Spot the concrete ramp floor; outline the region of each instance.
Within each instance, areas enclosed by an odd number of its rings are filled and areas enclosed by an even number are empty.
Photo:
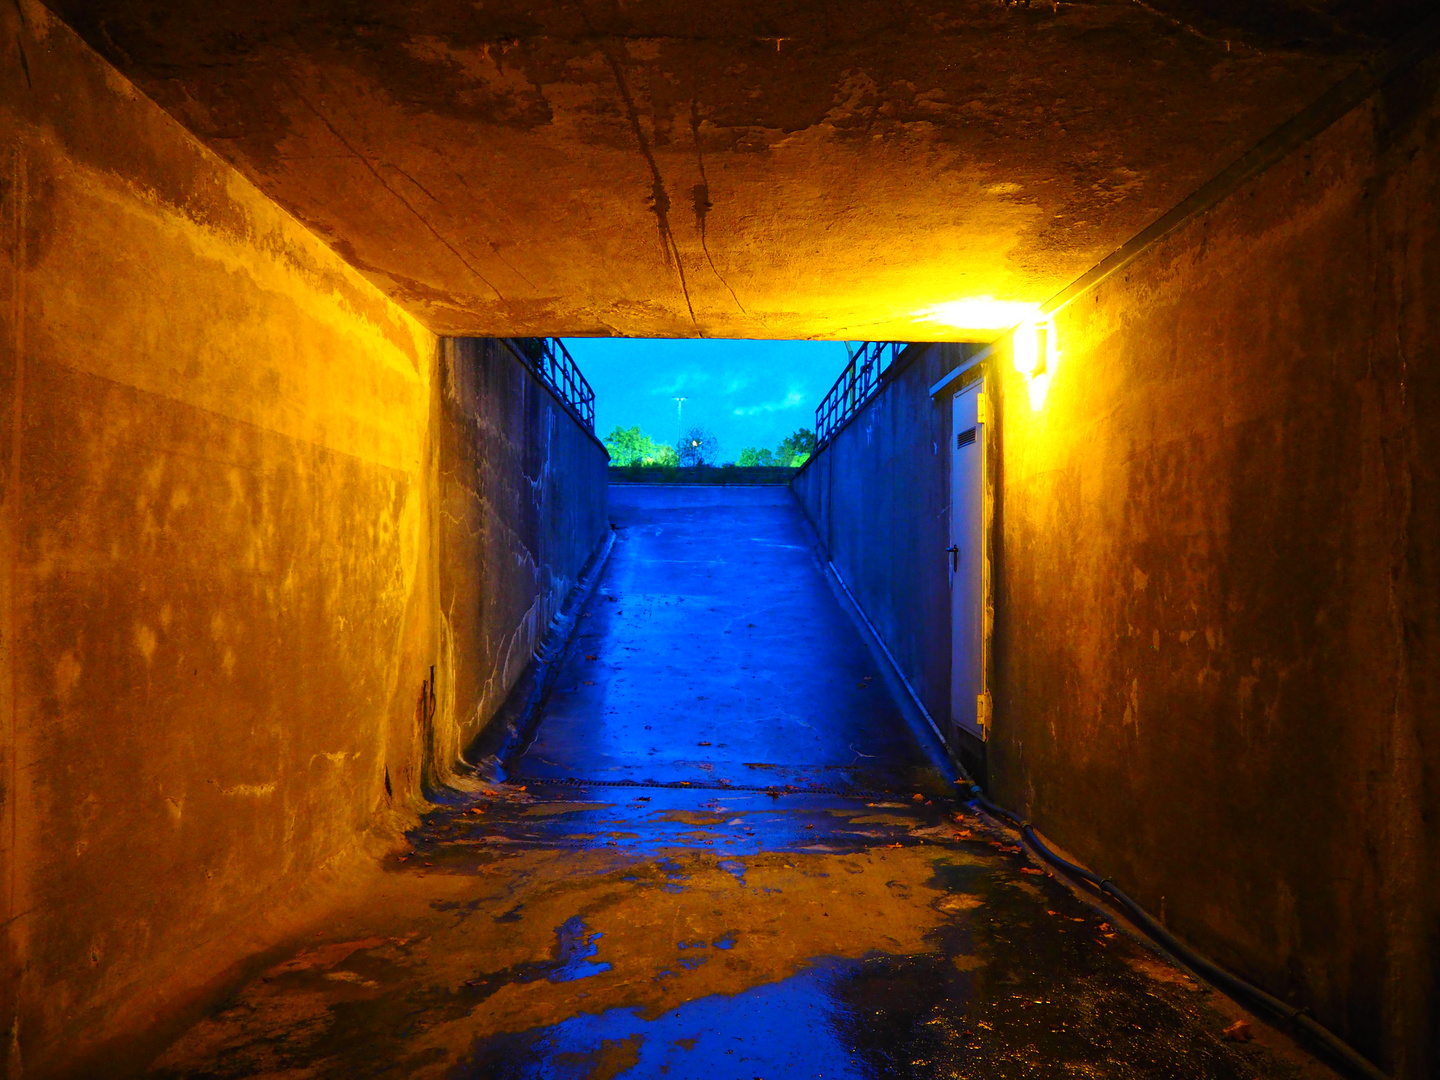
[[[1223,1031],[1246,1016],[1095,911],[984,821],[946,800],[944,776],[885,689],[880,671],[825,582],[787,490],[648,487],[612,491],[617,546],[581,621],[537,734],[507,781],[437,807],[365,891],[264,956],[193,1024],[151,1042],[139,1071],[154,1077],[461,1078],[931,1078],[1092,1077],[1233,1080],[1332,1076],[1257,1021],[1252,1042],[1227,1040]]]
[[[516,777],[602,781],[685,783],[710,787],[925,791],[943,795],[950,790],[929,731],[912,730],[884,685],[880,668],[823,578],[807,528],[791,493],[784,487],[691,487],[615,485],[609,503],[618,538],[604,575],[587,608],[533,743],[512,768]]]

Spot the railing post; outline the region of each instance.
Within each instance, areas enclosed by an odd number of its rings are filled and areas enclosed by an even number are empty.
[[[561,340],[556,338],[509,339],[515,352],[530,365],[535,374],[565,405],[575,418],[594,435],[594,392]]]
[[[877,392],[883,380],[905,347],[903,342],[865,342],[852,352],[839,377],[815,410],[815,432],[817,449],[824,443]]]

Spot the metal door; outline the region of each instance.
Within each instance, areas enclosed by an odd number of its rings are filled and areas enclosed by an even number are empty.
[[[983,524],[984,437],[982,408],[983,378],[953,396],[950,484],[950,545],[949,552],[952,634],[951,723],[983,739],[984,729],[982,650],[983,646]]]

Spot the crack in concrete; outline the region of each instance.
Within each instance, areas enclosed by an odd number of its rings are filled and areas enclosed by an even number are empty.
[[[424,194],[428,198],[432,201],[438,203],[442,202],[438,198],[415,177],[406,170],[393,163],[388,163],[388,167],[393,169],[406,179]]]
[[[526,275],[504,256],[498,243],[494,241],[487,241],[488,245],[499,260],[513,273],[533,289],[539,289],[535,282]],[[470,186],[464,175],[458,171],[453,173],[456,180],[468,191]]]
[[[462,265],[495,294],[502,304],[510,306],[505,297],[496,286],[469,261],[459,249],[442,235],[418,209],[389,183],[372,162],[344,137],[331,121],[303,94],[291,84],[291,91],[321,122],[338,142],[342,144],[390,194],[396,198],[426,229],[431,235],[451,252]],[[429,195],[421,185],[397,166],[390,165],[404,175],[422,191]]]
[[[651,208],[656,217],[659,234],[667,266],[670,265],[673,250],[674,265],[692,322],[699,327],[689,292],[680,251],[668,220],[670,200],[651,148],[643,133],[637,108],[624,76],[619,60],[607,48],[605,55],[625,107],[626,115],[652,177]]]
[[[493,241],[487,241],[493,252],[500,261],[517,276],[533,289],[538,289],[538,286],[504,256],[498,244]]]
[[[709,187],[699,135],[700,119],[698,109],[698,95],[692,93],[690,117],[690,125],[695,146],[697,164],[702,182],[693,189],[696,224],[703,252],[712,271],[731,295],[742,314],[748,314],[734,290],[719,272],[709,251],[706,236],[706,218],[713,205],[709,197]]]
[[[28,88],[33,90],[33,83],[23,42],[23,33],[28,31],[28,24],[20,0],[12,0],[19,20],[22,33],[16,33],[16,46],[22,68]]]

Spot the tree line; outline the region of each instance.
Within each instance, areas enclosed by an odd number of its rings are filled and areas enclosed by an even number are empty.
[[[773,452],[767,448],[748,447],[741,451],[737,464],[744,466],[766,466],[799,467],[809,460],[815,449],[816,441],[814,433],[808,429],[802,428],[787,436]]]
[[[719,444],[713,433],[702,427],[693,427],[681,436],[678,447],[656,441],[642,432],[638,425],[627,429],[618,425],[603,439],[613,466],[694,466],[719,464]],[[815,437],[812,431],[801,428],[785,438],[776,449],[747,447],[742,450],[735,464],[744,467],[799,467],[807,461],[815,449]]]

